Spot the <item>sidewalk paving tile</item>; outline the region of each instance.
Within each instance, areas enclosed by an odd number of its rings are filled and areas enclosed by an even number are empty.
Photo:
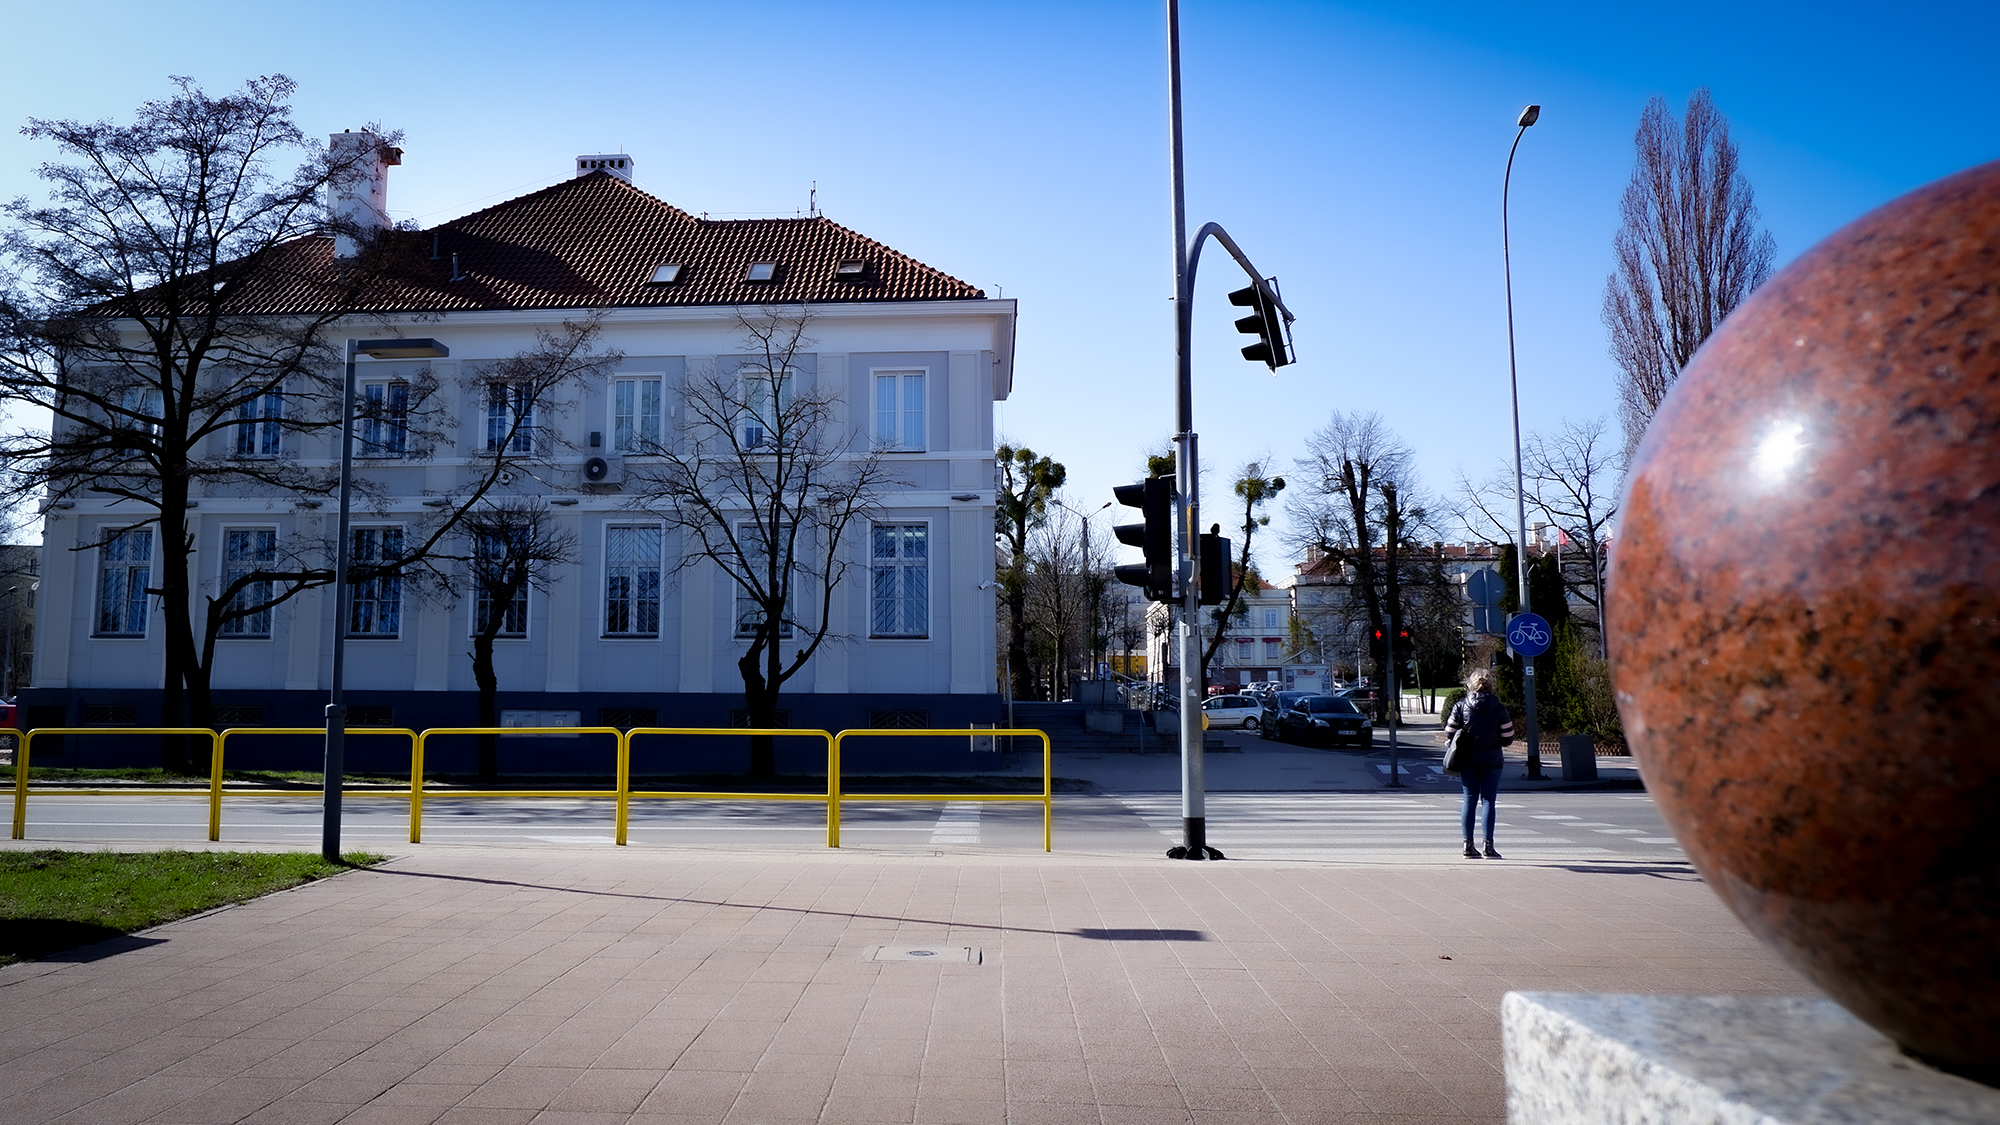
[[[619,850],[571,845],[537,849],[414,847],[388,864],[161,928],[113,957],[0,968],[0,1117],[10,1122],[523,1125],[812,1122],[1001,1125],[1136,1122],[1505,1121],[1498,1006],[1507,988],[1798,995],[1811,989],[1748,936],[1685,867],[1650,875],[1629,864],[1466,866],[1309,861],[1185,865],[1110,856],[965,851]],[[864,962],[869,945],[978,946],[979,964]]]

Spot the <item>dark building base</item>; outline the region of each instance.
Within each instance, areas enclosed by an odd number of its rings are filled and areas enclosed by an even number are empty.
[[[37,737],[31,749],[31,767],[102,768],[160,765],[163,736],[126,733],[122,728],[162,726],[160,692],[30,688],[21,693],[21,727],[102,728],[102,734]],[[822,695],[802,694],[780,698],[781,726],[833,732],[854,729],[959,729],[1005,725],[1005,704],[999,695]],[[426,729],[476,725],[477,698],[469,693],[350,691],[346,769],[351,773],[407,774],[411,767],[409,738],[365,733],[367,727]],[[500,693],[497,707],[507,711],[576,712],[575,726],[725,728],[745,725],[742,694]],[[930,773],[984,772],[994,769],[995,754],[977,750],[970,730],[967,735],[850,738],[842,746],[843,773],[919,772]],[[749,737],[741,735],[645,735],[632,740],[633,776],[742,773],[749,769]],[[505,735],[498,739],[501,774],[612,775],[616,765],[613,739],[589,734],[566,736]],[[323,727],[326,696],[322,692],[217,691],[217,727]],[[323,763],[323,740],[311,734],[269,735],[231,734],[225,745],[225,767],[246,770],[318,770]],[[424,771],[428,777],[476,773],[478,735],[433,735],[426,739]],[[786,774],[825,774],[827,742],[818,737],[783,736],[776,739],[777,769]],[[1025,750],[1033,740],[1015,740]]]

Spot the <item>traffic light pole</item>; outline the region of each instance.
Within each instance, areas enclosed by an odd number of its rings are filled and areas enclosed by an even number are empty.
[[[1182,771],[1184,843],[1168,851],[1171,858],[1206,859],[1224,857],[1206,842],[1203,734],[1201,730],[1198,445],[1193,419],[1190,348],[1194,283],[1202,244],[1213,235],[1252,279],[1252,286],[1277,307],[1288,322],[1292,317],[1238,246],[1218,224],[1204,224],[1190,246],[1186,236],[1178,11],[1178,0],[1167,0],[1172,202],[1174,251],[1177,415],[1176,420],[1176,501],[1177,549],[1175,561],[1182,611],[1178,634],[1180,719],[1179,734]],[[1271,349],[1282,351],[1284,340],[1270,340]],[[1281,353],[1273,367],[1286,361]]]
[[[1180,582],[1182,612],[1178,630],[1179,695],[1180,701],[1178,729],[1182,779],[1183,845],[1169,851],[1169,857],[1202,860],[1210,858],[1205,831],[1205,783],[1199,688],[1199,633],[1198,566],[1194,565],[1199,511],[1197,460],[1198,440],[1193,427],[1190,355],[1192,264],[1186,240],[1178,18],[1178,0],[1167,0],[1171,142],[1171,180],[1174,239],[1177,407],[1176,422],[1176,510],[1177,542],[1176,569]]]

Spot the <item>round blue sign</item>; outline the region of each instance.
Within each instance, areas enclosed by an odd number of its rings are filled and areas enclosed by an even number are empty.
[[[1547,621],[1539,615],[1529,612],[1515,614],[1509,621],[1506,635],[1509,647],[1518,654],[1529,657],[1534,657],[1544,654],[1552,643],[1552,631]]]

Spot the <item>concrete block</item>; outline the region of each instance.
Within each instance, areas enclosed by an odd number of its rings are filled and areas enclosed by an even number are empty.
[[[1641,1122],[1713,1122],[1722,1125],[1844,1125],[1920,1121],[1937,1125],[2000,1122],[2000,1090],[1941,1072],[1903,1055],[1894,1044],[1827,999],[1799,997],[1689,997],[1509,992],[1503,1000],[1503,1040],[1510,1125],[1636,1125]]]
[[[1124,729],[1124,712],[1111,710],[1086,710],[1083,717],[1085,730],[1092,732],[1114,734],[1122,734]]]
[[[1574,735],[1566,734],[1559,737],[1559,748],[1563,780],[1569,782],[1598,780],[1594,739],[1588,735]]]

